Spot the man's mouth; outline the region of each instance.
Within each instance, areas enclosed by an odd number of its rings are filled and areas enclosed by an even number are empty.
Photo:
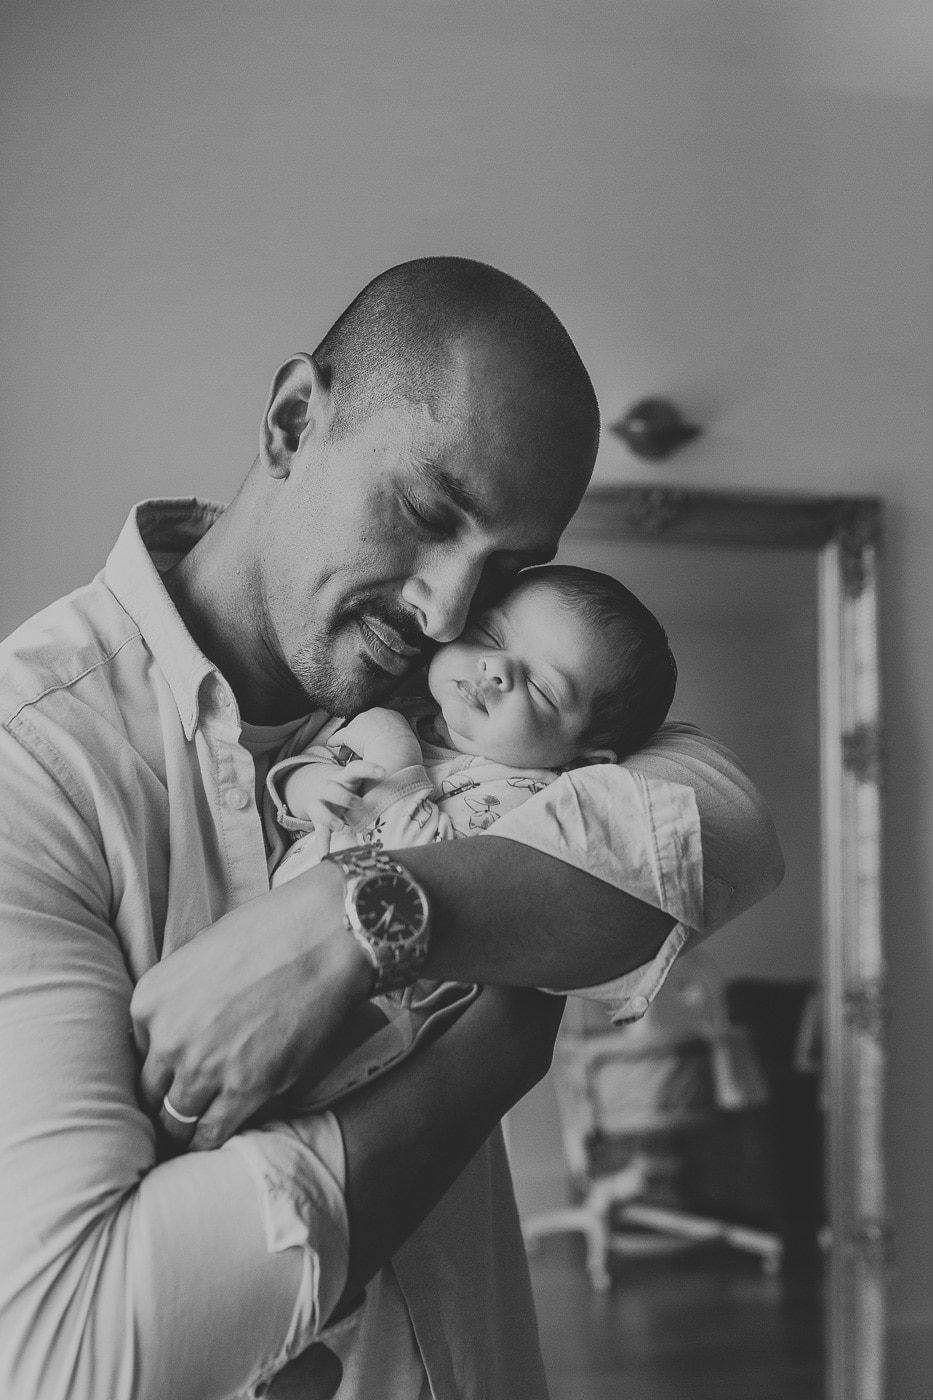
[[[395,627],[381,618],[369,616],[359,619],[359,630],[367,650],[380,668],[392,676],[401,676],[412,670],[422,653],[422,648],[407,641]]]
[[[456,685],[458,692],[470,707],[488,714],[488,709],[484,691],[474,683],[468,680],[457,680]]]

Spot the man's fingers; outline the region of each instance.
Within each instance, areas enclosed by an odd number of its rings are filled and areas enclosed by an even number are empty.
[[[149,1050],[150,1039],[148,1025],[135,1017],[131,1005],[131,1022],[130,1033],[133,1039],[137,1053],[141,1060],[145,1060]]]
[[[190,1142],[201,1114],[210,1102],[211,1091],[203,1087],[185,1086],[170,1063],[151,1053],[143,1065],[140,1077],[140,1092],[142,1100],[153,1117],[157,1117],[167,1135],[184,1147]]]
[[[188,1142],[191,1150],[207,1151],[219,1147],[233,1135],[240,1126],[262,1106],[262,1102],[229,1093],[220,1093],[205,1109],[192,1129]]]
[[[144,1060],[149,1052],[150,1038],[146,989],[141,982],[134,988],[130,1003],[130,1012],[133,1037],[138,1053]]]
[[[140,1091],[143,1101],[153,1114],[159,1113],[163,1097],[171,1085],[174,1076],[171,1067],[155,1055],[150,1054],[144,1062],[140,1076]]]
[[[182,1146],[190,1146],[200,1123],[203,1112],[184,1099],[181,1089],[175,1089],[174,1083],[169,1091],[163,1094],[159,1108],[159,1119],[166,1133],[177,1143]]]

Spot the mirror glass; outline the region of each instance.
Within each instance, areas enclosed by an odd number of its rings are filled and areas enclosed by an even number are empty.
[[[613,1243],[606,1291],[587,1274],[584,1241],[578,1229],[560,1229],[560,1213],[585,1190],[568,1163],[566,1090],[558,1067],[509,1117],[509,1143],[520,1213],[538,1241],[529,1253],[553,1400],[632,1393],[641,1397],[825,1397],[823,1298],[829,1235],[824,1208],[824,1121],[821,1066],[821,844],[818,554],[811,548],[752,548],[667,541],[575,535],[572,526],[558,559],[616,575],[653,610],[667,630],[680,672],[671,717],[695,723],[732,747],[768,801],[784,846],[788,872],[780,890],[684,958],[650,1014],[655,1026],[634,1033],[652,1044],[630,1057],[632,1075],[658,1068],[658,1043],[675,1045],[664,1107],[653,1120],[618,1119],[619,1130],[588,1153],[594,1173],[613,1171],[639,1153],[650,1163],[635,1198],[700,1223],[748,1229],[751,1244],[696,1238],[652,1220],[648,1233],[622,1206],[613,1207]],[[698,1005],[698,994],[722,1004],[741,1035],[728,1049],[736,1075],[762,1078],[767,1092],[700,1094],[685,1114],[677,1104],[676,1076],[691,1076],[690,1055],[709,1053],[707,1004]],[[556,1230],[535,1228],[556,1211]],[[758,1247],[759,1235],[776,1242],[774,1253]],[[564,1025],[580,1022],[571,1002]]]

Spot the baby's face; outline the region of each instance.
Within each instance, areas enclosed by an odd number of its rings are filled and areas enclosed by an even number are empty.
[[[461,637],[437,650],[427,673],[431,694],[438,704],[455,749],[519,767],[557,767],[580,755],[595,696],[604,680],[607,659],[604,646],[592,625],[584,623],[558,597],[554,586],[543,580],[521,583],[499,603],[471,616]]]

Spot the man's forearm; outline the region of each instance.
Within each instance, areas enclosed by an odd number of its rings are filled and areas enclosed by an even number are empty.
[[[335,1107],[344,1137],[347,1165],[346,1200],[350,1229],[349,1273],[344,1299],[351,1299],[422,1221],[480,1147],[501,1117],[547,1070],[563,1004],[561,999],[533,992],[488,988],[450,1029],[387,1076]]]
[[[364,952],[345,930],[342,877],[329,861],[233,911],[148,972],[136,986],[132,1008],[139,1047],[145,1059],[141,1079],[143,1096],[169,1132],[178,1133],[161,1104],[170,1087],[175,1107],[198,1118],[191,1146],[213,1148],[309,1068],[352,1007],[366,998],[373,971]],[[570,987],[607,980],[651,959],[670,927],[671,918],[558,860],[506,840],[481,838],[401,851],[402,860],[425,882],[434,907],[432,942],[427,975],[492,985]]]
[[[595,984],[620,975],[652,960],[675,922],[669,915],[558,859],[505,838],[482,837],[393,852],[427,888],[432,904],[432,940],[425,974],[433,977],[510,986],[549,986],[567,989]]]
[[[706,933],[754,902],[779,881],[783,863],[773,824],[749,781],[730,757],[697,736],[686,735],[673,755],[655,754],[644,774],[602,764],[562,778],[500,821],[492,835],[398,851],[399,857],[427,887],[433,906],[433,933],[427,975],[490,985],[577,988],[605,982],[652,961],[675,922]],[[183,1112],[199,1115],[192,1145],[213,1148],[309,1067],[346,1014],[368,995],[373,971],[365,952],[346,932],[343,880],[334,866],[329,861],[237,909],[144,975],[135,992],[132,1010],[143,1067],[142,1092],[156,1114],[168,1089]],[[605,882],[582,871],[574,861],[607,874]],[[699,825],[710,832],[710,869]],[[553,856],[537,849],[543,832]],[[530,833],[528,842],[516,840],[513,829]]]

